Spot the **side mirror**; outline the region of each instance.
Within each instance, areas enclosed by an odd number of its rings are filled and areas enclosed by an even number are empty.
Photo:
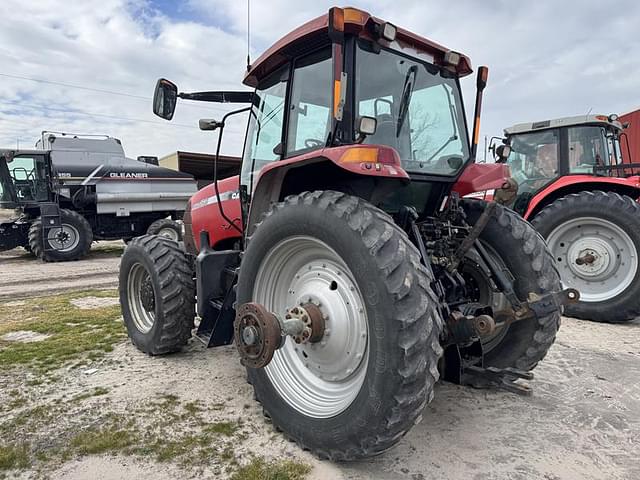
[[[503,144],[504,145],[500,145],[495,148],[495,153],[497,158],[496,161],[498,163],[505,163],[511,152],[511,148],[509,145]]]
[[[167,120],[171,120],[174,114],[178,95],[178,90],[175,84],[168,80],[162,78],[157,81],[153,99],[153,113],[160,117]]]
[[[199,122],[199,126],[200,130],[207,131],[212,131],[224,126],[223,122],[216,121],[215,119],[200,119]]]
[[[361,135],[371,135],[375,134],[377,127],[377,120],[373,117],[363,116],[359,118],[358,131]]]

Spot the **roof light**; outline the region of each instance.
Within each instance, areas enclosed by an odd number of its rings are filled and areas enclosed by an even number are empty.
[[[457,67],[460,62],[462,56],[458,53],[453,51],[447,51],[444,55],[444,63],[447,65]]]
[[[396,26],[392,24],[387,22],[382,25],[381,30],[381,37],[386,40],[390,42],[392,42],[396,39],[397,30]]]
[[[619,117],[617,114],[611,114],[608,116],[608,120],[611,122],[613,122],[618,121]]]

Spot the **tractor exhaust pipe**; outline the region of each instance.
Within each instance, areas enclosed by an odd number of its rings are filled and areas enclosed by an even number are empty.
[[[477,87],[475,105],[473,131],[471,150],[471,158],[474,163],[477,157],[477,150],[480,134],[480,119],[482,106],[483,92],[487,84],[488,74],[488,67],[484,66],[480,66],[478,70],[477,81]]]

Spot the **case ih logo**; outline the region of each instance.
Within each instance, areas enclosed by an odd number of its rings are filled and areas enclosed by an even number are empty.
[[[115,172],[111,172],[110,175],[111,178],[148,178],[148,174],[146,173],[123,172],[119,173]]]

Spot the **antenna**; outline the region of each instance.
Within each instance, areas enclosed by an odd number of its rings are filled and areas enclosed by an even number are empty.
[[[247,0],[247,60],[246,58],[247,64],[247,71],[249,71],[251,67],[250,56],[250,0]]]
[[[594,107],[590,107],[588,111],[585,116],[585,121],[589,120],[588,119],[588,117],[591,112],[593,108]]]

